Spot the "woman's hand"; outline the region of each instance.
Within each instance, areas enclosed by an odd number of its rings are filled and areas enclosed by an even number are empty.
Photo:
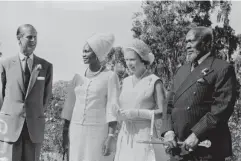
[[[102,154],[105,156],[109,156],[113,150],[114,149],[110,149],[112,148],[112,144],[114,144],[115,138],[114,140],[114,136],[107,136],[107,137],[103,144],[102,149]]]
[[[136,118],[138,117],[138,110],[136,109],[129,109],[123,110],[125,109],[120,109],[118,112],[118,116],[120,117],[117,117],[121,120],[124,120]]]
[[[120,120],[135,119],[135,118],[150,119],[152,118],[153,112],[155,113],[156,111],[147,109],[125,109],[127,110],[120,109],[119,112],[119,116]],[[159,112],[159,110],[157,111],[158,112]]]

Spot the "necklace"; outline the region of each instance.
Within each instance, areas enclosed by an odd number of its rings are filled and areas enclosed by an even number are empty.
[[[134,74],[132,77],[132,82],[134,86],[145,76],[148,70],[145,70],[139,78],[137,78]]]
[[[88,77],[93,77],[97,75],[102,71],[103,67],[102,65],[99,70],[95,72],[91,71],[90,68],[87,68],[87,71],[85,73],[86,77],[88,74]]]

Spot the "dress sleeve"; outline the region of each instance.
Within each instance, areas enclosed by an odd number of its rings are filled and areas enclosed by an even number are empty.
[[[113,72],[109,78],[108,83],[108,89],[107,98],[106,115],[106,119],[107,123],[110,122],[117,121],[116,115],[115,114],[115,110],[119,108],[119,103],[120,87],[119,80],[117,75]]]
[[[76,98],[74,90],[77,85],[80,84],[80,80],[81,80],[79,75],[77,73],[71,81],[70,84],[67,88],[67,96],[65,102],[63,106],[63,109],[61,115],[62,118],[70,121],[72,116],[73,109],[75,104]]]
[[[166,92],[162,82],[159,78],[156,82],[155,80],[154,89],[154,96],[157,107],[157,108],[161,114],[163,111],[163,109],[166,103]]]

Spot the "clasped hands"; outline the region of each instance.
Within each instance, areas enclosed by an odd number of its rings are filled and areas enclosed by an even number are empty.
[[[151,119],[153,114],[154,110],[144,109],[118,109],[117,108],[116,113],[118,120],[125,120],[137,118]]]
[[[117,116],[119,120],[123,120],[132,119],[138,117],[138,111],[135,109],[124,109],[126,110],[122,109],[118,109],[117,112]]]
[[[180,154],[180,155],[184,155],[188,153],[193,150],[198,146],[199,140],[193,132],[190,136],[189,134],[188,138],[183,142],[177,141],[175,135],[173,131],[168,131],[164,136],[164,140],[166,144],[165,143],[165,148],[167,153],[173,155],[172,152],[173,149],[177,149],[177,148],[181,149]]]

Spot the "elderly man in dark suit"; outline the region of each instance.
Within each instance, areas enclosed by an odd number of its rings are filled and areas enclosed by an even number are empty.
[[[236,76],[233,66],[222,60],[215,58],[211,52],[212,42],[212,29],[204,27],[196,27],[189,31],[186,37],[186,43],[187,57],[190,63],[188,63],[179,68],[174,78],[172,95],[171,94],[166,112],[164,112],[162,132],[166,141],[168,141],[167,149],[175,149],[179,143],[179,145],[183,151],[183,149],[188,153],[178,154],[182,157],[171,157],[171,161],[177,160],[188,161],[198,161],[202,160],[213,161],[224,161],[225,157],[232,156],[231,137],[228,125],[229,118],[233,112],[234,106],[236,99]],[[204,141],[207,140],[211,142],[211,147],[207,148],[198,146],[199,143]]]

